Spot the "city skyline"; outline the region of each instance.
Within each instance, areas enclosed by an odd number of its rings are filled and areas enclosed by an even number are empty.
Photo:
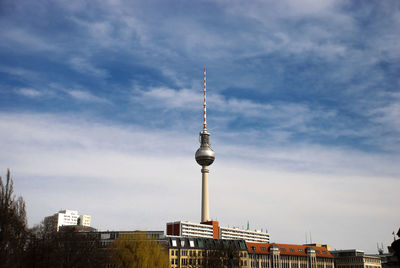
[[[194,153],[199,146],[198,134],[202,127],[203,67],[207,67],[207,127],[212,134],[211,146],[218,154],[209,179],[210,217],[226,226],[245,226],[249,220],[252,229],[268,229],[273,243],[305,243],[305,233],[312,232],[313,242],[330,244],[335,249],[354,248],[376,253],[376,243],[389,245],[400,223],[398,193],[400,182],[400,104],[399,55],[400,4],[396,1],[377,2],[314,1],[255,1],[245,4],[240,1],[111,1],[6,1],[0,3],[0,115],[1,177],[9,167],[15,183],[15,193],[25,198],[30,226],[62,209],[75,209],[92,216],[92,226],[102,229],[143,229],[164,230],[166,222],[178,220],[199,221],[201,200],[200,168],[194,160]]]

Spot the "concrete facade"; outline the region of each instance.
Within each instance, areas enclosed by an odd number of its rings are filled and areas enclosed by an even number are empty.
[[[269,243],[269,233],[265,232],[257,231],[245,230],[237,228],[219,227],[219,223],[216,221],[211,221],[200,223],[196,223],[180,221],[175,222],[167,223],[167,229],[166,234],[171,236],[194,237],[198,237],[220,239],[240,239],[248,242]]]

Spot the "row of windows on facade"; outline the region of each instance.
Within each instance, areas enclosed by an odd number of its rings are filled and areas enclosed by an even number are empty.
[[[266,268],[275,267],[270,262],[266,261],[260,261],[252,260],[251,262],[251,266],[253,267],[257,267],[261,266],[262,268]],[[282,263],[282,268],[292,268],[290,267],[297,268],[306,268],[308,267],[307,263],[302,262],[300,263],[291,263],[293,264],[286,263]],[[332,268],[333,266],[333,265],[328,263],[326,266],[322,265],[318,267],[321,267]],[[359,268],[361,268],[360,266]]]
[[[181,256],[191,256],[189,257],[204,256],[202,257],[206,256],[206,251],[197,251],[199,252],[192,250],[181,250]],[[179,250],[171,250],[171,256],[179,256]],[[247,257],[247,253],[245,252],[240,252],[240,257]]]
[[[347,258],[349,257],[345,258],[339,258],[337,259],[337,263],[349,263],[360,262],[377,263],[377,264],[381,263],[381,262],[380,258],[375,258],[357,257]]]
[[[209,236],[207,235],[213,235],[213,231],[212,230],[208,231],[209,230],[203,230],[187,229],[182,229],[182,234],[201,234]]]
[[[201,265],[203,264],[205,260],[199,259],[182,259],[180,263],[182,265]],[[179,260],[177,259],[172,259],[171,262],[172,265],[177,265],[179,264]],[[247,260],[240,260],[240,266],[247,266]]]
[[[307,259],[303,256],[304,257],[294,256],[286,256],[280,260],[281,266],[283,268],[309,268]],[[270,268],[268,267],[274,267],[273,263],[269,261],[269,256],[263,256],[257,255],[255,259],[254,256],[250,255],[252,259],[251,262],[253,264],[259,263],[262,267]],[[317,261],[317,267],[320,268],[333,268],[333,260],[329,259],[324,259],[323,263]],[[275,263],[279,262],[277,256],[273,256],[272,260],[273,259]],[[296,262],[291,262],[291,261],[295,261]],[[360,268],[362,267],[357,267]]]
[[[234,236],[235,237],[241,236],[246,237],[256,238],[261,239],[267,239],[270,237],[267,235],[263,235],[247,233],[240,233],[242,232],[234,233],[229,233],[223,232],[222,231],[221,236],[226,237]]]
[[[186,225],[182,225],[182,231],[189,230],[195,231],[198,232],[207,232],[207,233],[211,232],[211,233],[213,232],[213,228],[212,227],[208,227],[208,226],[204,228],[205,227],[190,226]]]
[[[229,234],[235,235],[242,234],[242,235],[258,237],[262,238],[269,237],[269,234],[259,233],[247,232],[239,230],[237,231],[230,231],[221,229],[221,234],[224,235],[231,235]]]
[[[302,261],[307,262],[306,256],[284,256],[284,259],[282,255],[281,260],[284,261]],[[259,259],[269,259],[269,255],[256,255],[256,258]],[[248,253],[252,256],[254,256],[252,252]],[[278,259],[278,256],[274,256],[275,259]]]
[[[286,248],[280,248],[281,253],[282,252],[286,252]],[[261,247],[261,251],[267,251],[266,247]],[[289,248],[290,253],[291,252],[295,252],[295,249],[291,248]],[[298,249],[298,252],[304,252],[303,249]],[[320,252],[319,250],[315,250],[315,252],[319,254]],[[327,251],[321,251],[325,254],[327,254]],[[255,248],[252,248],[252,250],[255,250]]]
[[[210,228],[200,228],[189,226],[182,226],[182,231],[189,231],[187,230],[199,232],[212,233],[213,231],[212,227]]]
[[[381,265],[377,264],[376,266],[372,265],[368,265],[361,264],[357,265],[336,265],[337,268],[372,268],[381,267]]]
[[[182,235],[185,236],[185,235],[189,236],[190,235],[198,237],[201,237],[200,232],[196,231],[190,231],[184,230],[186,231],[182,231]],[[207,238],[213,235],[213,233],[212,232],[204,233],[206,232],[201,232],[205,238]]]

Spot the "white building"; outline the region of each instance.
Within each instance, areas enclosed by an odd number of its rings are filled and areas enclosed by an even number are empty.
[[[215,238],[213,239],[241,239],[247,242],[264,243],[269,243],[269,233],[260,231],[243,230],[238,228],[220,227],[218,221],[211,221],[200,223],[195,223],[184,221],[178,221],[174,222],[167,223],[167,230],[166,234],[171,236],[190,237]]]
[[[76,224],[82,226],[86,226],[90,227],[91,221],[91,216],[89,215],[80,215],[78,220],[78,224]]]
[[[72,210],[62,210],[57,213],[51,216],[45,217],[44,222],[45,226],[50,229],[58,231],[61,226],[66,226],[77,225],[90,227],[91,220],[91,216],[89,215],[80,215],[79,216],[78,211]]]
[[[255,231],[239,229],[239,228],[220,227],[219,231],[219,235],[221,239],[242,239],[246,241],[246,242],[265,243],[269,243],[270,239],[269,237],[269,233],[256,230]]]
[[[212,238],[214,237],[214,233],[213,226],[208,224],[192,223],[193,222],[181,221],[176,221],[178,222],[167,223],[167,235],[171,235],[185,237],[195,237]]]

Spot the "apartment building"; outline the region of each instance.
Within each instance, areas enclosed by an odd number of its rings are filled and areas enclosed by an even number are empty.
[[[286,244],[266,243],[246,243],[248,249],[249,263],[248,267],[255,268],[334,268],[334,258],[330,253],[326,247],[317,246]]]
[[[90,227],[91,223],[91,216],[89,215],[79,215],[77,210],[61,210],[58,212],[51,216],[45,217],[44,222],[45,226],[50,230],[54,230],[59,231],[60,227],[63,226],[71,226],[76,225]]]
[[[195,223],[184,221],[177,221],[173,222],[167,223],[166,230],[167,228],[166,234],[171,236],[194,237],[210,238],[219,239],[236,239],[243,240],[247,242],[265,243],[269,243],[269,233],[260,231],[244,230],[244,229],[224,227],[220,227],[218,221],[209,221],[201,223]]]

